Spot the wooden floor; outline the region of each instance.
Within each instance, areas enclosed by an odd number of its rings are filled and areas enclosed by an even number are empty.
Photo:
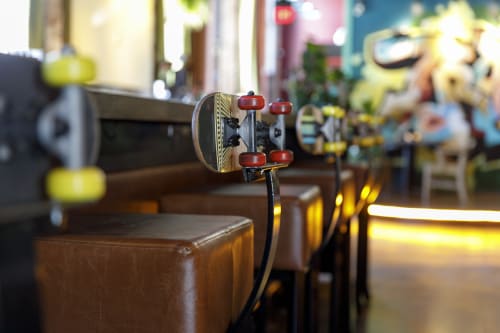
[[[422,202],[421,197],[420,188],[415,188],[408,191],[399,191],[383,190],[377,201],[378,204],[386,204],[413,207],[430,208],[451,208],[464,209],[487,210],[500,210],[500,192],[495,192],[479,191],[469,193],[467,204],[460,205],[456,194],[457,193],[449,191],[432,191],[429,202]]]
[[[370,287],[372,295],[370,306],[364,315],[356,316],[353,310],[353,332],[362,333],[431,333],[500,332],[500,225],[482,225],[456,224],[433,222],[386,220],[372,218],[370,226]],[[467,205],[460,207],[453,193],[433,193],[431,203],[427,205],[421,203],[418,191],[406,195],[382,194],[377,203],[397,204],[415,207],[479,209],[500,210],[500,193],[473,192]],[[356,222],[353,222],[353,249],[355,249],[356,231]]]
[[[441,333],[500,332],[500,225],[489,224],[485,225],[456,224],[433,222],[372,219],[370,225],[370,255],[369,282],[371,293],[370,305],[364,314],[358,316],[352,307],[352,333]],[[383,193],[376,203],[415,207],[476,209],[500,210],[500,193],[474,193],[465,207],[458,205],[456,196],[452,193],[435,193],[430,204],[422,204],[418,191],[402,195],[395,193]],[[325,303],[321,312],[320,332],[327,332],[327,312]],[[352,253],[355,258],[357,221],[352,222]],[[326,283],[321,286],[322,298],[326,304],[328,284]],[[354,261],[350,267],[355,267]]]
[[[371,262],[370,269],[371,303],[365,315],[355,321],[353,332],[379,333],[394,332],[418,333],[469,332],[496,332],[500,330],[500,227],[477,227],[454,225],[442,225],[393,221],[384,221],[379,219],[372,221],[370,231],[370,246]]]
[[[371,293],[370,305],[364,314],[358,316],[353,305],[351,312],[352,316],[351,333],[481,333],[500,332],[500,224],[481,224],[438,222],[408,221],[371,218],[369,232],[369,249],[370,253],[369,282]],[[495,193],[475,193],[467,207],[471,209],[500,209],[500,195]],[[320,333],[328,333],[328,282],[323,282],[320,286]],[[387,195],[377,203],[407,205],[415,207],[423,207],[417,195],[394,199]],[[455,197],[449,194],[435,196],[431,207],[458,208]],[[352,221],[352,257],[356,258],[357,220]],[[351,265],[354,278],[355,261]],[[323,275],[323,280],[328,281],[328,276]]]

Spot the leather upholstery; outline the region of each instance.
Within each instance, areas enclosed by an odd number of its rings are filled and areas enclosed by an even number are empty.
[[[321,183],[321,189],[325,204],[325,219],[328,212],[328,206],[325,202],[333,202],[329,201],[333,196],[335,176],[335,172],[332,165],[320,160],[309,160],[307,161],[299,161],[294,164],[292,168],[284,169],[280,174],[281,181],[285,183],[304,184],[316,184]],[[363,165],[342,164],[342,175],[343,213],[344,219],[348,218],[357,213],[357,207],[361,191],[366,183],[368,176],[368,167]],[[308,170],[313,170],[315,173],[307,175]],[[330,179],[324,174],[325,170],[329,174]],[[301,173],[303,174],[303,182],[300,178]]]
[[[331,211],[332,205],[335,205],[336,199],[335,190],[337,181],[335,172],[330,164],[330,169],[297,168],[293,167],[282,170],[279,175],[281,184],[307,184],[316,185],[320,187],[324,205],[323,223],[325,228],[330,223],[331,217]],[[345,198],[349,185],[353,180],[353,176],[352,172],[348,170],[343,170],[340,177],[341,183],[341,193]]]
[[[154,214],[159,212],[159,204],[158,200],[148,199],[150,200],[123,200],[105,201],[95,204],[87,205],[79,207],[72,208],[68,210],[71,214],[76,214],[80,215],[87,214],[99,214],[116,213],[114,214],[123,213],[137,213]]]
[[[163,194],[182,191],[188,189],[197,187],[201,184],[218,184],[231,183],[242,181],[242,173],[238,172],[223,174],[216,174],[207,170],[208,169],[199,162],[188,162],[179,164],[159,166],[112,173],[106,175],[106,194],[104,198],[98,202],[94,204],[87,205],[81,209],[73,210],[79,213],[84,212],[93,212],[97,213],[108,212],[133,212],[154,213],[154,204],[158,205],[158,200]]]
[[[39,237],[36,242],[40,283],[40,298],[45,332],[51,333],[64,332],[139,332],[143,333],[154,332],[198,332],[202,333],[225,332],[232,321],[236,319],[248,296],[253,282],[253,227],[250,219],[240,217],[157,214],[120,214],[116,215],[100,215],[70,216],[69,231],[64,234]]]
[[[278,247],[273,268],[277,269],[299,271],[307,271],[311,254],[320,246],[321,238],[322,200],[320,194],[320,190],[317,186],[305,185],[280,185],[282,212]],[[263,252],[267,220],[267,197],[265,184],[234,184],[201,188],[190,192],[169,194],[163,197],[160,203],[160,211],[174,213],[213,214],[241,215],[249,217],[254,221],[255,237],[255,264],[259,265]]]

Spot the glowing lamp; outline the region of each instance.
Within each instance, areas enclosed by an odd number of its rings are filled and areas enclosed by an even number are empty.
[[[277,25],[286,25],[291,24],[295,21],[296,17],[296,12],[292,5],[290,3],[286,2],[278,2],[275,7],[275,21]]]

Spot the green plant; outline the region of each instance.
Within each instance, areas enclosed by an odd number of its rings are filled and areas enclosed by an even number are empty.
[[[348,101],[347,97],[352,86],[352,80],[347,79],[342,71],[338,68],[334,69],[328,68],[326,51],[325,46],[315,44],[308,42],[302,57],[302,67],[290,74],[288,85],[288,91],[290,99],[297,107],[297,109],[306,104],[313,104],[319,106],[330,104],[339,105],[347,107]]]

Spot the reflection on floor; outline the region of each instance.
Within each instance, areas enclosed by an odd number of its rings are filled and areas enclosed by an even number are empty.
[[[447,332],[496,332],[500,326],[500,226],[477,226],[428,223],[416,223],[373,219],[370,228],[370,284],[372,295],[370,306],[363,318],[358,318],[353,332],[365,333],[408,332],[442,333]]]
[[[371,218],[369,230],[369,255],[370,259],[369,280],[371,295],[370,304],[364,314],[357,316],[354,305],[351,310],[352,320],[352,333],[486,333],[500,331],[500,223],[466,223],[430,222]],[[487,210],[500,210],[500,193],[475,193],[471,198],[470,204],[462,209]],[[319,333],[328,333],[328,314],[329,276],[324,275],[320,286]],[[422,205],[418,195],[398,196],[384,194],[376,203],[415,207],[430,207]],[[449,193],[440,193],[434,197],[430,208],[458,208],[456,196]],[[355,275],[355,267],[357,231],[357,222],[354,218],[351,227],[352,236],[351,267],[353,280]],[[268,332],[284,332],[283,324]],[[277,314],[271,314],[275,319]]]
[[[495,192],[477,191],[469,194],[469,199],[466,205],[460,206],[458,202],[457,194],[451,191],[433,191],[429,203],[424,203],[421,199],[420,190],[418,188],[405,192],[396,190],[384,189],[377,201],[378,204],[386,204],[410,207],[440,208],[469,209],[475,209],[479,210],[483,209],[492,210],[500,210],[500,192]]]

